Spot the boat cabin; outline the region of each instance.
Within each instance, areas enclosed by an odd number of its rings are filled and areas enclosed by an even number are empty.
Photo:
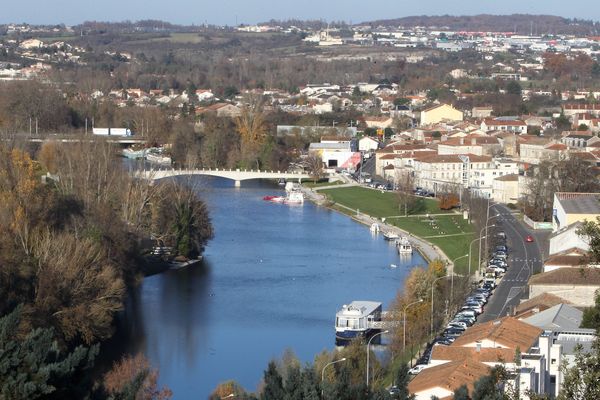
[[[341,310],[336,313],[336,319],[335,326],[337,342],[349,341],[357,337],[366,337],[380,330],[374,327],[375,322],[381,321],[382,303],[370,301],[354,301],[348,305],[343,305]]]

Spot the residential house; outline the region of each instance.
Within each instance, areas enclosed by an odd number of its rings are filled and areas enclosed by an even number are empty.
[[[551,255],[544,261],[543,268],[543,272],[548,272],[556,270],[562,268],[579,268],[587,264],[587,252],[576,248],[571,248],[555,254]]]
[[[463,113],[450,105],[445,104],[441,104],[426,109],[420,112],[420,122],[421,126],[435,124],[445,120],[450,121],[463,121]]]
[[[519,198],[519,174],[509,174],[507,175],[499,176],[493,180],[492,187],[492,197],[495,202],[506,204],[512,203],[516,203]]]
[[[596,116],[600,116],[600,104],[593,104],[575,103],[570,104],[565,104],[563,107],[563,112],[566,117],[571,117],[577,114],[584,114],[588,113]]]
[[[570,148],[575,149],[585,149],[589,145],[600,142],[600,138],[596,136],[595,137],[591,131],[565,131],[561,139],[561,142]]]
[[[380,116],[378,117],[365,117],[365,123],[369,128],[380,129],[384,129],[389,128],[392,126],[393,122],[393,118],[389,116]]]
[[[590,248],[587,239],[578,234],[578,230],[582,227],[582,222],[580,221],[561,228],[550,235],[549,240],[549,254],[550,256],[564,252],[573,249],[578,249],[584,252],[588,252]]]
[[[474,383],[479,379],[489,373],[489,369],[485,364],[467,359],[462,360],[451,362],[425,369],[414,378],[408,385],[408,389],[410,393],[415,395],[415,400],[429,400],[433,397],[443,400],[449,400],[453,398],[454,391],[465,384],[471,394],[474,389]]]
[[[543,293],[549,293],[555,295],[571,302],[576,307],[590,307],[594,305],[595,292],[600,288],[600,269],[596,268],[561,268],[554,270],[534,275],[528,281],[530,297],[534,297]]]
[[[518,139],[518,146],[520,158],[521,161],[528,164],[536,165],[543,161],[556,161],[565,159],[567,157],[568,147],[564,144],[555,142],[550,139],[533,136],[520,136]]]
[[[473,154],[481,156],[493,156],[501,152],[502,146],[497,138],[489,136],[484,136],[473,134],[469,134],[464,137],[460,137],[449,139],[438,144],[438,154]]]
[[[557,192],[554,194],[553,209],[553,233],[576,222],[588,220],[595,221],[597,217],[600,217],[600,193],[581,193]]]
[[[491,107],[473,107],[472,110],[471,114],[472,118],[477,119],[482,119],[491,117],[493,113],[493,108]]]
[[[371,152],[376,150],[380,148],[381,143],[376,139],[372,137],[366,136],[365,136],[358,140],[358,150],[362,152]]]
[[[500,319],[483,323],[470,327],[449,346],[435,345],[432,351],[430,364],[435,367],[425,369],[422,373],[457,362],[472,362],[482,364],[480,368],[485,369],[497,365],[503,365],[511,375],[510,385],[518,388],[523,398],[527,398],[527,392],[542,393],[546,390],[547,364],[546,352],[540,351],[539,344],[543,330],[509,316]],[[519,351],[520,355],[520,364],[515,360]],[[458,387],[469,382],[456,382]]]
[[[484,119],[481,123],[481,130],[485,132],[496,131],[504,131],[511,132],[522,135],[527,134],[528,128],[527,124],[523,121],[516,119],[512,119],[500,117],[493,119]]]

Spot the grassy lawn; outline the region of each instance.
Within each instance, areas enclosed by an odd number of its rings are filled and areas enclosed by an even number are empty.
[[[399,201],[396,194],[392,192],[370,189],[359,187],[346,187],[344,188],[328,189],[318,192],[327,196],[333,201],[344,205],[353,209],[359,209],[361,213],[364,213],[378,218],[403,215],[399,208]],[[451,212],[439,210],[438,202],[436,200],[427,198],[418,198],[422,203],[420,214],[428,214],[449,213]]]
[[[333,201],[352,209],[359,209],[360,213],[366,214],[379,218],[386,217],[386,223],[392,224],[417,236],[425,239],[441,248],[451,260],[469,253],[469,245],[474,237],[472,227],[463,219],[462,214],[439,210],[438,201],[431,199],[419,199],[424,202],[420,215],[399,216],[398,198],[395,193],[356,187],[346,187],[320,191]],[[456,273],[462,274],[468,271],[468,256],[456,261]],[[477,242],[473,245],[472,264],[472,272],[476,265],[477,249]],[[334,206],[334,208],[350,215],[353,214],[349,210]],[[426,214],[432,214],[429,218]]]

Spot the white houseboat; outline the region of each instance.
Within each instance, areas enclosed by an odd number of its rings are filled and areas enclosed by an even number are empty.
[[[398,253],[400,254],[409,255],[413,253],[413,251],[412,246],[410,242],[406,237],[402,237],[397,243]]]
[[[356,338],[361,337],[367,338],[381,330],[382,307],[382,303],[370,301],[354,301],[347,305],[343,305],[341,310],[336,313],[335,329],[336,337],[336,345],[344,344]]]

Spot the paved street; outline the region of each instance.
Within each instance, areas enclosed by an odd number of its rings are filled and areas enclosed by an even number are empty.
[[[508,208],[500,205],[493,205],[490,215],[502,214],[490,222],[496,225],[506,233],[509,252],[508,263],[509,267],[504,277],[501,281],[487,305],[483,313],[477,321],[485,322],[508,314],[517,305],[527,292],[527,281],[532,274],[540,271],[543,263],[543,254],[547,254],[547,242],[550,231],[534,231],[529,229],[514,216]],[[525,239],[527,235],[531,235],[535,238],[533,243],[527,243]]]

